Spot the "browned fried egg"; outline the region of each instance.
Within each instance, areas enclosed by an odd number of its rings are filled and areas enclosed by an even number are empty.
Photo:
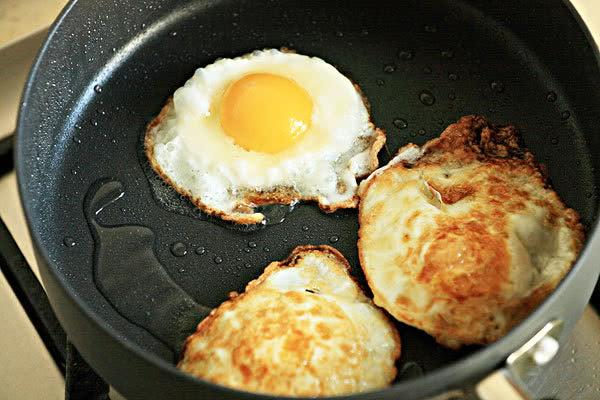
[[[398,333],[382,311],[373,305],[350,275],[348,262],[338,251],[328,246],[302,246],[295,249],[287,260],[270,263],[261,276],[247,285],[245,292],[223,303],[198,325],[197,331],[187,339],[179,368],[191,374],[212,382],[247,391],[294,396],[323,396],[365,391],[385,387],[393,380],[396,374],[394,363],[401,353]]]
[[[359,192],[361,200],[359,214],[359,253],[362,266],[374,295],[374,302],[388,311],[399,320],[424,330],[444,345],[455,348],[465,344],[485,344],[495,341],[530,313],[557,285],[574,263],[582,246],[583,230],[576,212],[566,207],[557,195],[547,184],[531,153],[519,146],[516,131],[512,126],[494,127],[481,117],[468,116],[448,127],[440,136],[421,147],[409,145],[401,149],[393,160],[362,183]]]

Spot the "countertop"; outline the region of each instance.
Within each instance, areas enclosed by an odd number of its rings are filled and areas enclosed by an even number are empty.
[[[0,273],[0,315],[5,322],[4,328],[0,330],[0,344],[2,361],[0,365],[0,399],[36,399],[55,400],[64,399],[64,384],[62,376],[54,364],[37,334],[4,278]],[[27,43],[22,40],[38,30],[38,35],[44,35],[48,26],[66,2],[65,0],[0,0],[0,50],[12,44]],[[20,57],[32,57],[37,41],[31,40],[29,46],[15,46],[9,58],[6,53],[0,52],[0,81],[9,77],[12,83],[12,89],[2,94],[0,101],[0,138],[14,131],[14,123],[20,91],[25,80],[27,71],[22,68],[16,69]],[[35,273],[39,275],[32,251],[16,189],[16,180],[14,172],[0,179],[0,193],[2,197],[0,204],[0,214],[13,234]],[[600,44],[600,0],[572,0],[596,39]],[[579,329],[561,358],[568,360],[577,351],[576,347],[590,351],[583,329]],[[587,321],[585,331],[592,327],[600,331],[600,322],[594,312],[588,309],[584,317]],[[560,372],[562,376],[573,376],[579,373],[575,363],[566,362],[567,368]],[[600,394],[582,393],[583,388],[577,388],[578,394],[574,394],[573,399],[587,399],[600,398]],[[544,379],[551,387],[552,375]]]

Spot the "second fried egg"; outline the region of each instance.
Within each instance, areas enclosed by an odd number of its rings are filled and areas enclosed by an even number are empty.
[[[289,204],[301,200],[315,201],[326,211],[357,206],[357,178],[371,173],[378,166],[377,154],[385,142],[385,134],[371,123],[367,105],[359,89],[335,68],[321,59],[277,50],[263,50],[233,59],[223,59],[198,70],[174,95],[161,112],[150,124],[146,133],[146,153],[153,167],[164,179],[206,212],[237,223],[263,223],[264,215],[254,210],[256,206],[267,204]]]

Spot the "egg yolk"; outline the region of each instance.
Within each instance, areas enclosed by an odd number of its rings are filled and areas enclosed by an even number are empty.
[[[266,153],[277,153],[293,145],[309,129],[313,105],[310,97],[307,92],[294,81],[285,77],[267,73],[253,73],[245,76],[231,84],[226,91],[221,105],[220,116],[220,122],[226,134],[233,138],[236,143],[247,150]]]

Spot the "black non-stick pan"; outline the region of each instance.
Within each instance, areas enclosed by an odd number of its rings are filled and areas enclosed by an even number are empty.
[[[398,323],[403,343],[398,378],[388,390],[348,396],[359,399],[419,399],[444,393],[472,393],[478,386],[480,395],[489,398],[490,382],[477,386],[481,380],[505,364],[506,358],[542,330],[529,347],[546,334],[563,342],[583,311],[598,277],[596,259],[600,254],[600,237],[595,226],[598,214],[597,186],[600,181],[600,77],[597,48],[571,5],[558,0],[364,1],[169,0],[143,1],[71,1],[55,24],[36,61],[25,90],[19,119],[16,155],[20,191],[48,296],[70,339],[99,374],[129,399],[267,398],[210,384],[179,372],[174,366],[183,340],[207,312],[258,275],[270,261],[284,259],[295,246],[303,244],[331,244],[349,259],[354,275],[364,280],[356,255],[357,219],[355,210],[325,214],[312,204],[300,204],[291,212],[276,210],[284,221],[261,228],[237,228],[207,217],[162,183],[149,167],[141,148],[145,128],[171,94],[199,68],[221,57],[235,57],[256,49],[285,47],[323,58],[360,85],[371,104],[373,121],[387,131],[387,145],[380,155],[380,163],[386,163],[399,146],[411,142],[422,144],[464,114],[481,114],[498,124],[509,123],[519,127],[525,143],[546,167],[553,186],[569,206],[578,210],[587,229],[588,242],[576,265],[557,290],[530,317],[495,344],[452,351],[439,346],[427,334]],[[532,371],[528,352],[514,353],[505,372],[515,383]]]

